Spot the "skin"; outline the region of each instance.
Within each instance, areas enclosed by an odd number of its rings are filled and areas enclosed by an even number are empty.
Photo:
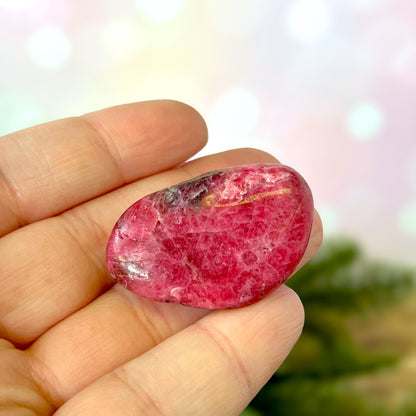
[[[113,107],[79,117],[61,120],[37,126],[0,138],[0,330],[0,416],[58,415],[63,416],[102,415],[238,415],[278,368],[299,337],[303,323],[303,308],[297,295],[284,285],[261,301],[245,308],[209,312],[174,304],[164,304],[140,298],[114,283],[105,268],[105,246],[113,225],[124,210],[144,195],[212,170],[240,164],[277,162],[273,156],[255,149],[238,149],[184,162],[204,146],[207,139],[206,125],[200,115],[186,104],[170,101],[152,101]],[[316,213],[311,239],[302,264],[313,256],[321,243],[322,225]]]

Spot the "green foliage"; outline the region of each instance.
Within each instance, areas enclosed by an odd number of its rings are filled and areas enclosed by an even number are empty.
[[[380,348],[375,351],[365,351],[356,343],[345,322],[347,318],[356,314],[370,314],[389,307],[403,298],[415,289],[415,270],[397,265],[368,260],[363,254],[359,246],[350,240],[339,239],[326,242],[315,257],[289,280],[288,285],[298,293],[304,303],[306,318],[304,331],[299,341],[286,361],[245,411],[244,415],[267,415],[308,416],[321,415],[387,416],[391,414],[381,402],[370,398],[350,388],[348,382],[351,378],[371,373],[396,365],[401,359],[397,354]],[[405,416],[416,416],[416,407],[412,402],[399,414]]]
[[[277,383],[270,383],[266,386],[258,397],[254,400],[253,405],[265,415],[306,416],[324,416],[389,416],[388,412],[385,411],[380,404],[365,399],[349,391],[340,384],[332,381],[324,380],[318,380],[303,378],[298,379],[294,378],[285,382]]]
[[[399,300],[415,287],[415,271],[398,265],[368,260],[363,254],[357,244],[349,240],[341,239],[327,242],[313,259],[301,270],[294,275],[288,282],[288,286],[292,287],[299,295],[307,308],[315,306],[346,313],[354,313],[372,310],[389,305],[393,302]]]
[[[248,407],[239,415],[242,416],[262,416],[262,413],[261,413],[253,408],[254,407]]]
[[[412,397],[412,398],[408,400],[404,407],[404,416],[416,416],[416,398],[414,397]]]

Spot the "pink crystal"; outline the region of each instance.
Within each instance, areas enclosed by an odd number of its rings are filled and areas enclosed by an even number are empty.
[[[159,301],[180,303],[194,307],[214,309],[239,307],[256,302],[288,279],[301,259],[308,243],[313,219],[313,203],[310,189],[302,177],[290,167],[274,164],[255,164],[214,171],[146,196],[135,203],[121,216],[113,230],[107,248],[107,263],[112,276],[121,284],[138,295]]]

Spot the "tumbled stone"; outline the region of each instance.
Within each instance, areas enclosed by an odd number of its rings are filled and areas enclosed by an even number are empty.
[[[310,235],[313,218],[313,203],[310,189],[302,177],[290,167],[274,164],[256,164],[217,170],[146,196],[135,203],[121,216],[113,230],[107,248],[107,263],[112,276],[121,284],[138,295],[160,301],[181,303],[193,307],[214,309],[239,307],[258,301],[289,278],[304,254]]]

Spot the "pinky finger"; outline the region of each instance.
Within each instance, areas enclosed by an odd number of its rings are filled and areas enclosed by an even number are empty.
[[[283,286],[260,302],[240,309],[216,311],[203,318],[193,325],[176,334],[148,352],[101,378],[76,395],[60,408],[56,415],[65,416],[98,414],[104,416],[115,415],[147,415],[238,416],[281,364],[299,337],[303,324],[303,308],[296,294],[287,287]]]

